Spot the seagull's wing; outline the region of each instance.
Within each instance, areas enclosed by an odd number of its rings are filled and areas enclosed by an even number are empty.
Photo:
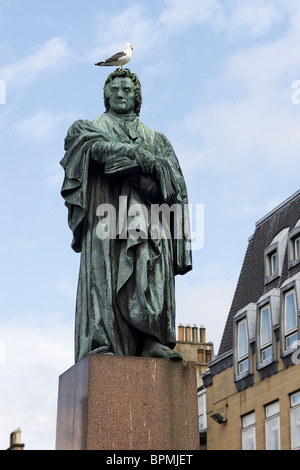
[[[113,64],[122,57],[123,57],[127,54],[123,51],[115,54],[109,58],[103,61],[101,61],[95,64],[96,65],[108,64],[113,63]]]
[[[115,54],[111,57],[105,60],[105,62],[112,62],[116,61],[122,57],[126,55],[127,54],[123,51],[121,52],[119,52]]]

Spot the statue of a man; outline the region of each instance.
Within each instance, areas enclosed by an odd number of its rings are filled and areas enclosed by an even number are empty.
[[[93,121],[78,120],[70,127],[65,142],[65,155],[61,162],[65,172],[62,194],[68,209],[68,221],[73,234],[72,248],[77,252],[81,252],[81,257],[76,306],[75,333],[75,362],[91,353],[183,359],[179,354],[173,351],[176,343],[175,320],[175,275],[184,274],[192,268],[191,255],[188,232],[187,213],[183,210],[188,202],[186,187],[178,161],[172,148],[165,136],[145,126],[138,118],[142,101],[140,81],[137,76],[128,69],[121,69],[110,74],[105,83],[104,90],[105,112]],[[166,222],[167,217],[152,217],[151,209],[172,206],[182,210],[172,211],[170,220]]]

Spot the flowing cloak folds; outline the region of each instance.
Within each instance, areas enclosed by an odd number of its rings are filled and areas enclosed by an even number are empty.
[[[176,155],[165,136],[148,128],[135,115],[124,119],[107,111],[92,122],[85,120],[76,121],[69,129],[65,142],[65,155],[61,162],[65,175],[61,192],[68,210],[68,224],[73,233],[72,248],[81,255],[76,305],[75,332],[75,363],[94,350],[122,355],[138,355],[144,334],[154,337],[161,343],[173,348],[176,342],[175,331],[175,298],[174,275],[187,273],[192,267],[189,233],[186,186]],[[157,221],[155,236],[151,226],[151,203],[161,208],[163,203],[178,209],[172,213],[174,221],[166,237],[161,217]],[[154,159],[155,177],[145,172],[149,158]],[[153,192],[146,190],[152,187],[157,188]],[[134,237],[129,234],[133,226]]]

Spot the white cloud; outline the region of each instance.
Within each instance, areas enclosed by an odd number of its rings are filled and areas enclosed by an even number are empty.
[[[299,117],[300,107],[292,104],[292,82],[300,78],[299,69],[300,53],[295,46],[300,40],[300,22],[295,22],[295,18],[290,14],[287,28],[281,31],[281,37],[274,41],[268,40],[254,43],[233,53],[219,70],[219,75],[209,79],[209,83],[203,85],[210,97],[209,104],[204,105],[196,98],[194,108],[176,125],[172,124],[172,131],[175,144],[182,132],[189,137],[188,148],[179,142],[179,148],[183,155],[183,167],[190,169],[205,168],[215,172],[229,171],[236,175],[240,171],[244,171],[248,164],[254,169],[256,163],[260,166],[289,161],[295,163],[299,162]],[[236,12],[235,21],[242,26],[244,14],[238,13],[239,9],[245,10],[250,5],[238,2],[237,6],[232,11],[232,15]],[[286,15],[288,11],[279,1],[274,5],[275,11],[267,17],[270,22],[277,20],[279,7]],[[273,8],[269,1],[259,4],[255,1],[250,7],[255,9]],[[300,9],[298,5],[298,11],[293,10],[294,16],[300,18]]]
[[[96,30],[96,36],[94,42],[95,46],[89,49],[85,57],[88,61],[105,58],[118,50],[122,50],[128,40],[132,42],[134,50],[134,59],[138,62],[143,62],[145,66],[151,68],[150,64],[157,64],[158,60],[160,63],[159,71],[161,71],[161,66],[170,61],[163,53],[164,48],[173,37],[181,35],[195,25],[211,20],[212,24],[216,24],[218,15],[221,10],[218,0],[208,0],[204,3],[197,0],[186,0],[184,3],[179,0],[166,0],[166,5],[158,16],[153,15],[151,9],[139,4],[133,5],[117,14],[112,17],[102,12],[98,17],[95,28]],[[164,60],[160,59],[164,56]]]
[[[236,281],[232,281],[227,279],[222,279],[205,282],[195,285],[189,285],[187,279],[181,282],[178,280],[176,295],[176,320],[177,326],[180,322],[184,325],[190,324],[191,325],[196,324],[198,328],[202,323],[206,329],[206,340],[214,343],[214,352],[217,354],[225,325],[233,297],[236,286]]]
[[[71,56],[71,52],[65,40],[59,37],[54,37],[45,43],[35,48],[26,56],[13,63],[5,65],[0,68],[0,78],[6,82],[7,87],[11,88],[17,86],[22,86],[30,84],[42,75],[44,77],[52,74],[66,66]]]
[[[227,23],[227,30],[230,35],[247,35],[247,37],[258,37],[269,31],[274,24],[278,23],[281,18],[280,6],[276,1],[262,0],[252,0],[251,2],[247,2],[239,0],[234,4],[233,8],[229,11]]]
[[[169,33],[176,34],[184,32],[195,25],[208,21],[215,23],[218,21],[218,16],[221,12],[221,3],[217,0],[208,0],[205,2],[199,2],[199,0],[187,0],[183,2],[180,0],[166,0],[166,7],[162,12],[159,18],[159,22],[163,30]]]
[[[263,203],[255,204],[245,203],[241,205],[238,204],[229,208],[224,214],[225,217],[230,216],[238,216],[247,217],[252,215],[261,217],[268,213],[282,203],[282,198],[278,197],[279,198],[273,198]]]
[[[16,129],[18,133],[32,143],[42,143],[51,141],[56,133],[60,131],[62,124],[64,125],[75,120],[79,116],[72,112],[55,112],[42,108],[37,110],[35,114],[31,116],[18,121],[16,124]]]
[[[13,248],[14,252],[21,253],[30,251],[35,250],[40,247],[42,246],[42,242],[40,241],[30,239],[30,240],[26,239],[23,237],[14,237],[10,239],[10,242]]]
[[[57,404],[58,381],[59,375],[73,365],[73,349],[72,345],[73,325],[55,323],[39,326],[30,322],[26,323],[24,318],[18,318],[7,322],[1,322],[0,333],[0,339],[5,346],[5,361],[0,366],[0,379],[1,383],[0,394],[0,448],[5,450],[9,445],[9,434],[19,426],[22,431],[22,439],[25,444],[25,449],[54,449],[55,443],[55,436]]]
[[[275,103],[271,96],[266,94],[254,94],[251,98],[234,102],[229,102],[218,106],[212,106],[202,112],[197,110],[189,116],[187,123],[189,128],[194,128],[195,133],[200,134],[204,143],[210,149],[214,149],[218,155],[222,155],[218,164],[221,169],[224,165],[231,169],[234,163],[235,169],[244,167],[248,159],[263,159],[267,161],[280,161],[283,157],[288,160],[296,162],[299,158],[299,143],[298,118],[294,108],[290,103],[288,94],[286,106]]]
[[[64,277],[54,283],[54,285],[58,290],[58,291],[62,293],[66,296],[73,300],[76,298],[76,293],[78,280],[67,276],[64,276]]]
[[[46,187],[55,189],[55,191],[60,190],[62,185],[63,179],[63,170],[61,166],[60,165],[56,165],[56,166],[49,170],[49,176],[43,181]]]
[[[87,61],[94,61],[107,58],[112,54],[124,48],[126,42],[132,42],[134,51],[133,52],[135,60],[143,60],[143,55],[147,52],[151,51],[152,45],[159,44],[161,36],[161,30],[156,21],[143,6],[139,4],[135,4],[117,14],[112,17],[107,14],[102,13],[98,16],[96,21],[94,46],[90,47],[85,57]]]

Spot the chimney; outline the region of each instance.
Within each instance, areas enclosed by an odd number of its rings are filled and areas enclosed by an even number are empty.
[[[212,353],[211,349],[206,349],[206,363],[209,363],[212,359]]]
[[[192,328],[192,341],[195,343],[199,342],[198,341],[198,330],[197,325],[194,324]]]
[[[201,343],[205,343],[206,342],[205,333],[205,329],[204,325],[200,325],[200,341]]]
[[[191,342],[191,329],[190,325],[187,325],[185,328],[185,341],[187,342]]]
[[[199,348],[197,352],[197,360],[198,358],[197,362],[200,364],[204,364],[205,362],[205,353],[203,348]]]
[[[178,331],[178,341],[182,341],[183,343],[184,339],[184,326],[181,324],[179,324]]]
[[[11,433],[10,436],[10,447],[6,450],[23,450],[24,446],[25,445],[21,443],[21,430],[19,427],[18,429]]]

